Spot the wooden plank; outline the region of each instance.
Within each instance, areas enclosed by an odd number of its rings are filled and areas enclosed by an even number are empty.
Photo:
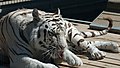
[[[104,58],[104,60],[101,60],[97,61],[105,64],[108,66],[111,66],[120,67],[120,61],[118,60],[117,60],[110,58]]]
[[[115,16],[120,16],[120,14],[118,13],[113,12],[103,11],[102,14],[110,15]]]
[[[120,16],[119,18],[120,14],[119,13],[115,13],[109,12],[103,11],[105,12],[101,12],[103,13],[99,16],[97,18],[109,17],[113,19],[113,21],[116,21],[120,22]],[[96,21],[95,19],[94,22]]]
[[[120,53],[107,53],[106,58],[107,58],[119,61],[119,65],[120,63]]]
[[[112,62],[111,61],[111,60],[105,58],[105,59],[100,60],[96,61],[98,60],[92,61],[93,60],[82,59],[85,65],[86,64],[87,64],[91,66],[95,66],[99,68],[119,68],[120,67],[119,64]]]
[[[90,24],[90,28],[93,29],[97,29],[98,30],[106,28],[108,24],[108,21],[107,21],[102,18],[107,17],[111,17],[109,18],[113,19],[113,26],[111,31],[110,29],[111,32],[120,33],[120,14],[116,13],[108,12],[103,11],[105,12],[101,12],[103,13],[101,14],[95,19],[93,23]]]
[[[81,66],[79,67],[81,68],[98,68],[98,66],[85,63]],[[63,62],[60,64],[60,68],[77,68],[72,66],[71,66],[66,63],[67,62]]]
[[[107,27],[108,26],[108,22],[104,20],[97,20],[97,23],[95,22],[91,24],[90,23],[90,28],[93,29],[101,30]],[[113,26],[111,30],[109,30],[111,31],[109,32],[120,33],[120,22],[115,22],[114,20],[113,25]]]

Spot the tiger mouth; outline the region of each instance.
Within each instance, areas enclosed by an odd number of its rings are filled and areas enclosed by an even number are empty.
[[[51,48],[50,47],[47,51],[43,52],[42,56],[43,55],[45,57],[49,56],[48,60],[49,59],[51,58],[56,59],[63,59],[64,55],[64,49]]]
[[[59,52],[58,50],[58,58],[63,59],[63,58],[64,54],[63,56],[64,50],[60,50]]]

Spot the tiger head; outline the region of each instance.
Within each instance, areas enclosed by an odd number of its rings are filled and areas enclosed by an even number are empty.
[[[66,28],[64,26],[65,23],[63,22],[65,22],[61,15],[60,14],[60,10],[58,10],[58,13],[45,13],[41,14],[37,9],[34,9],[32,14],[33,18],[33,20],[36,24],[36,26],[32,33],[33,33],[31,37],[32,37],[33,44],[35,48],[36,49],[44,51],[45,52],[42,54],[46,55],[50,55],[48,56],[54,59],[57,58],[63,58],[63,54],[64,50],[67,46],[66,37],[65,38],[66,30],[65,32]]]

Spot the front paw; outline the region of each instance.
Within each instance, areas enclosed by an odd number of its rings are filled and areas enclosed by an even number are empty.
[[[83,64],[82,60],[70,51],[69,50],[65,52],[64,53],[64,60],[69,64],[75,66],[79,66],[83,65]]]
[[[25,68],[58,68],[58,67],[52,64],[48,63],[47,64],[45,63],[41,63],[43,64],[38,63],[34,62],[36,63],[29,63],[31,64],[27,67]]]
[[[95,49],[92,49],[94,50],[90,52],[91,58],[90,59],[96,60],[103,59],[106,55],[106,53],[97,49],[96,47]]]
[[[44,68],[58,68],[58,67],[52,64],[47,63],[49,64],[44,64]]]
[[[22,60],[26,63],[21,63],[24,64],[23,67],[18,67],[21,68],[59,68],[53,64],[48,63],[44,63],[32,58],[26,57],[22,58]]]

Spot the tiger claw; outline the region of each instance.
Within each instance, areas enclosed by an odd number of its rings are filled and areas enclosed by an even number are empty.
[[[103,59],[106,55],[106,53],[101,51],[97,52],[91,54],[91,59],[96,60]]]
[[[68,50],[67,49],[64,53],[64,60],[69,64],[76,67],[82,66],[83,64],[82,60],[70,51]]]
[[[111,48],[110,49],[111,51],[116,53],[120,53],[120,45],[114,42],[111,43]]]
[[[96,47],[92,52],[90,52],[91,57],[90,58],[90,59],[95,60],[103,59],[106,55],[106,53],[97,49]]]

